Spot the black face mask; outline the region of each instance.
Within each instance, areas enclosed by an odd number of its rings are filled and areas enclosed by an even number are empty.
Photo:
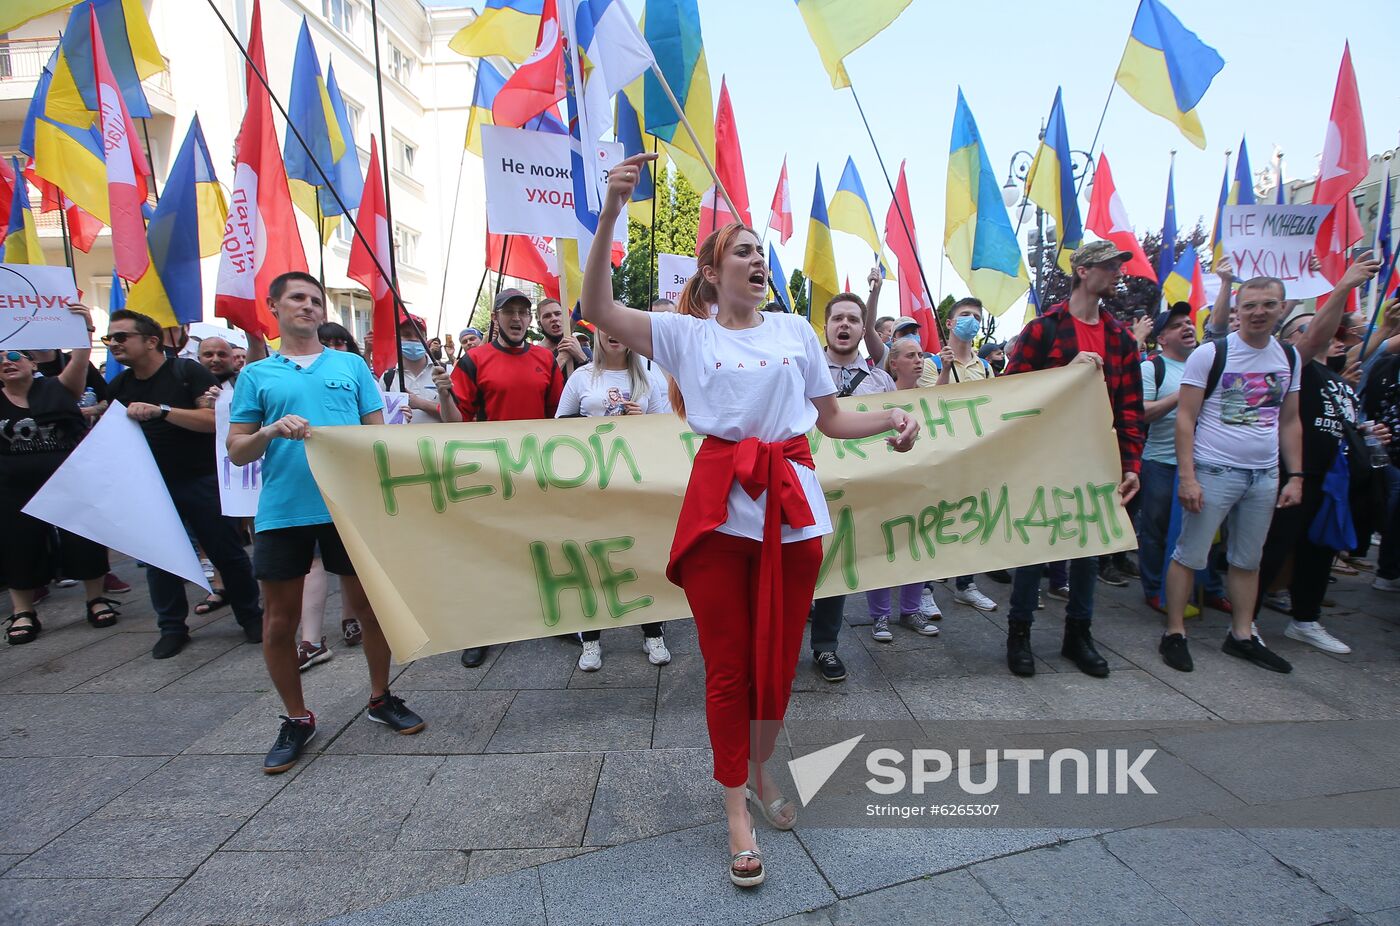
[[[1327,358],[1325,362],[1327,367],[1332,371],[1339,374],[1345,370],[1347,363],[1347,358],[1345,354],[1342,355],[1332,356]]]

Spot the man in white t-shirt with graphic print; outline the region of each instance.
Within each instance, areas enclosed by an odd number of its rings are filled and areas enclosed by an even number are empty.
[[[1175,435],[1182,517],[1180,534],[1167,575],[1167,628],[1159,649],[1167,666],[1191,672],[1192,664],[1185,640],[1184,611],[1197,571],[1205,567],[1210,546],[1218,529],[1228,521],[1228,590],[1233,607],[1232,626],[1221,649],[1272,671],[1289,672],[1289,664],[1268,650],[1252,628],[1261,556],[1274,509],[1297,505],[1301,499],[1302,433],[1298,410],[1299,366],[1297,354],[1272,336],[1285,310],[1285,288],[1279,279],[1259,276],[1240,285],[1237,298],[1240,329],[1224,340],[1201,345],[1188,358],[1180,386]],[[1217,359],[1217,351],[1225,349],[1223,365]]]

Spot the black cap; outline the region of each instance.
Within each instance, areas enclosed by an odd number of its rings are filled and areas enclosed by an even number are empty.
[[[1169,308],[1158,313],[1154,321],[1152,332],[1154,339],[1158,337],[1173,317],[1184,315],[1189,316],[1193,310],[1186,301],[1180,301],[1172,304]]]

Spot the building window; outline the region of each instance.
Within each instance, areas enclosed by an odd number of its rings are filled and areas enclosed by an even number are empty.
[[[396,224],[394,245],[397,263],[406,267],[418,267],[418,248],[420,237],[418,232],[401,225]]]
[[[414,72],[414,59],[404,50],[391,40],[388,44],[389,60],[389,71],[391,76],[402,85],[406,87],[410,85]]]
[[[353,145],[357,139],[361,137],[361,128],[364,112],[363,106],[354,102],[342,94],[342,99],[345,105],[351,136],[346,142]]]
[[[394,138],[393,167],[396,171],[410,177],[414,176],[414,163],[417,149],[415,145],[396,135]]]
[[[356,0],[322,0],[323,14],[328,21],[340,31],[350,38],[357,48],[360,44],[359,38],[360,10]]]
[[[362,346],[365,336],[372,331],[373,306],[367,294],[354,292],[343,292],[336,295],[335,304],[340,313],[342,323]]]
[[[346,217],[342,216],[340,220],[336,225],[334,234],[336,239],[342,243],[348,246],[353,244],[355,237],[354,229],[350,222]]]

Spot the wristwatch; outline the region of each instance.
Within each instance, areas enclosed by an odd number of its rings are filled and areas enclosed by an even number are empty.
[[[171,411],[171,407],[167,404],[162,404],[159,406],[160,412],[159,418],[163,420],[167,418]]]

